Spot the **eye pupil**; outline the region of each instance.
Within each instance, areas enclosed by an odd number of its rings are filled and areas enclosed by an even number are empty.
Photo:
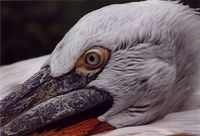
[[[92,54],[90,57],[89,55],[89,60],[92,61],[96,60],[95,59],[95,58]]]

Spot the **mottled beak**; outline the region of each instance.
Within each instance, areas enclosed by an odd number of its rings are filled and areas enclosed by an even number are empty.
[[[77,114],[92,108],[98,105],[103,103],[112,101],[112,97],[106,91],[99,89],[95,87],[89,87],[86,85],[96,78],[96,75],[89,76],[85,75],[85,76],[77,73],[73,70],[66,74],[59,77],[52,77],[50,74],[50,66],[44,67],[38,72],[25,82],[19,89],[14,91],[3,99],[0,102],[1,110],[0,108],[1,134],[3,136],[18,136],[26,135],[37,129],[55,121],[70,117]]]

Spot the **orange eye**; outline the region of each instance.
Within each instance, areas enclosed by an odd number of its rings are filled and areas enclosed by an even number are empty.
[[[82,55],[80,57],[77,62],[75,66],[76,67],[76,71],[79,73],[86,74],[92,74],[97,72],[102,68],[103,68],[108,61],[108,60],[110,56],[110,51],[107,49],[103,47],[99,46],[95,46],[93,47],[88,50]]]

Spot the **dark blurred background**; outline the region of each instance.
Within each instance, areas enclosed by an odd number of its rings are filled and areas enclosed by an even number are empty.
[[[135,1],[141,1],[139,0],[86,0],[56,1],[52,1],[1,1],[1,58],[0,65],[9,64],[21,60],[25,59],[39,56],[51,53],[57,44],[62,38],[65,34],[82,16],[91,11],[113,3],[121,3]],[[200,8],[200,0],[182,0],[183,4],[188,4],[194,8]]]

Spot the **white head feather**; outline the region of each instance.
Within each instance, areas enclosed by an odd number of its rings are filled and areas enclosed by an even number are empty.
[[[92,12],[83,17],[65,36],[57,46],[46,63],[50,65],[52,74],[54,77],[62,75],[69,72],[74,66],[77,60],[84,51],[95,45],[101,45],[111,50],[111,56],[109,62],[98,76],[96,80],[92,81],[88,86],[95,86],[110,92],[114,99],[113,107],[98,119],[108,122],[116,127],[120,127],[128,125],[134,125],[146,123],[156,118],[162,117],[168,113],[177,110],[187,98],[200,84],[200,76],[199,72],[200,64],[200,18],[197,13],[188,7],[175,2],[157,1],[147,1],[142,2],[111,5]],[[4,67],[1,72],[9,69],[11,67]],[[27,61],[26,66],[28,66],[33,61]],[[26,80],[26,76],[20,83]],[[1,92],[5,91],[5,89],[1,89]]]
[[[200,20],[196,12],[191,9],[187,6],[184,6],[175,2],[157,1],[147,1],[141,2],[111,5],[92,12],[83,17],[65,36],[57,46],[53,52],[48,62],[51,68],[52,76],[59,76],[72,70],[77,60],[84,51],[95,45],[101,45],[111,50],[111,56],[109,61],[103,70],[95,80],[88,85],[95,86],[110,92],[114,99],[114,103],[111,109],[99,118],[101,121],[107,121],[111,124],[117,127],[147,123],[153,119],[162,117],[168,113],[177,110],[183,102],[196,87],[194,82],[199,60],[197,54],[200,54],[199,48],[200,42]]]

